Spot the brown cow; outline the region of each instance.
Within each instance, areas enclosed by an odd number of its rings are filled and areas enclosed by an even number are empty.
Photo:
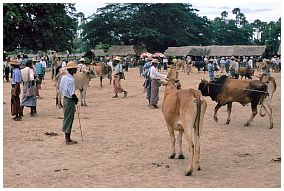
[[[203,96],[210,96],[212,100],[218,103],[215,108],[213,117],[216,122],[218,122],[217,113],[218,109],[223,106],[227,104],[227,109],[228,115],[226,124],[229,124],[232,105],[233,102],[238,102],[244,106],[249,103],[251,103],[252,114],[250,118],[244,126],[249,126],[254,118],[258,112],[257,109],[257,105],[262,105],[268,114],[270,121],[270,129],[273,128],[272,109],[270,103],[266,84],[257,80],[253,80],[251,81],[234,79],[228,78],[225,74],[218,79],[214,80],[210,82],[202,79],[198,89],[201,91]]]
[[[91,67],[95,70],[96,74],[100,77],[100,85],[102,88],[102,79],[106,77],[109,73],[111,71],[112,71],[111,67],[101,62],[97,63],[92,62],[91,65],[92,65]],[[110,79],[110,85],[111,83],[111,77]]]
[[[193,89],[179,90],[179,85],[176,85],[175,80],[170,80],[166,85],[162,110],[170,136],[172,145],[172,153],[169,158],[171,159],[175,158],[176,153],[175,150],[175,136],[174,131],[178,131],[179,133],[177,141],[179,145],[179,153],[178,159],[185,159],[182,150],[182,135],[184,131],[186,138],[189,145],[189,154],[190,154],[188,166],[185,175],[188,176],[192,175],[193,169],[193,162],[197,169],[200,170],[200,138],[204,115],[207,107],[207,103],[202,96],[201,92]]]
[[[254,75],[254,69],[250,67],[239,67],[238,71],[239,77],[240,75],[242,80],[243,76],[245,76],[245,80],[247,78],[251,80],[253,79],[250,77]]]
[[[268,88],[268,90],[267,90],[269,94],[270,102],[271,105],[271,102],[273,95],[276,90],[277,87],[276,84],[275,78],[266,76],[264,74],[260,74],[259,79],[260,77],[260,81],[266,83]],[[262,106],[260,109],[260,116],[262,116],[262,117],[266,115],[262,113]]]
[[[268,87],[268,91],[270,99],[272,99],[273,95],[276,90],[277,87],[276,84],[275,78],[271,77],[265,76],[265,74],[260,74],[259,78],[261,79],[258,79],[262,82],[266,83]]]

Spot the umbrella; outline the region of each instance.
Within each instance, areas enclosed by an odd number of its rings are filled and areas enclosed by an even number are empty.
[[[156,53],[151,56],[153,57],[165,57],[165,55],[159,52],[156,52]]]
[[[148,52],[145,52],[141,54],[140,58],[149,57],[153,56],[152,55],[152,54]]]

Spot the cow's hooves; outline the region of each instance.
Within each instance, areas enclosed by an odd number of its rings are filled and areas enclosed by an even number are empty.
[[[196,169],[199,171],[202,169],[199,167]]]
[[[229,124],[231,122],[229,121],[228,121],[224,124]]]
[[[185,174],[185,176],[192,176],[192,171],[187,171]]]
[[[270,127],[269,129],[273,129],[273,125],[271,126]]]
[[[184,155],[179,155],[178,159],[185,159]]]
[[[266,115],[264,114],[260,114],[261,117],[264,117]]]
[[[175,158],[175,154],[171,154],[173,155],[170,155],[169,159],[174,159]]]
[[[217,117],[213,117],[216,123],[217,121],[218,123],[218,118]]]
[[[249,123],[245,123],[244,126],[249,126],[250,124]]]

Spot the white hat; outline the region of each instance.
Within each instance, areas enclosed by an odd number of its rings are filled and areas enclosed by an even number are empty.
[[[85,60],[86,59],[82,58],[78,61],[83,62],[85,62]]]

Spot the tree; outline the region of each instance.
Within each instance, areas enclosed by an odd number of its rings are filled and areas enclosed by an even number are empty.
[[[54,3],[46,3],[42,4],[38,3],[26,3],[20,4],[18,3],[12,4],[4,4],[4,10],[3,12],[4,16],[3,21],[4,19],[3,37],[4,35],[4,50],[14,50],[19,46],[23,48],[34,50],[41,50],[45,51],[49,49],[52,49],[60,51],[68,49],[71,50],[73,45],[72,44],[76,34],[77,26],[77,19],[73,13],[76,11],[74,4]]]
[[[149,50],[156,51],[164,51],[169,46],[179,46],[191,44],[194,45],[203,45],[210,41],[212,35],[210,31],[210,22],[205,18],[200,17],[194,12],[198,10],[192,8],[191,4],[176,4],[160,3],[158,4],[136,3],[126,4],[110,4],[98,10],[97,14],[93,15],[92,19],[83,26],[84,31],[83,36],[84,40],[90,48],[100,43],[107,44],[138,44],[142,43],[146,45]]]
[[[221,14],[221,19],[224,20],[228,17],[228,12],[227,11],[223,11]]]

